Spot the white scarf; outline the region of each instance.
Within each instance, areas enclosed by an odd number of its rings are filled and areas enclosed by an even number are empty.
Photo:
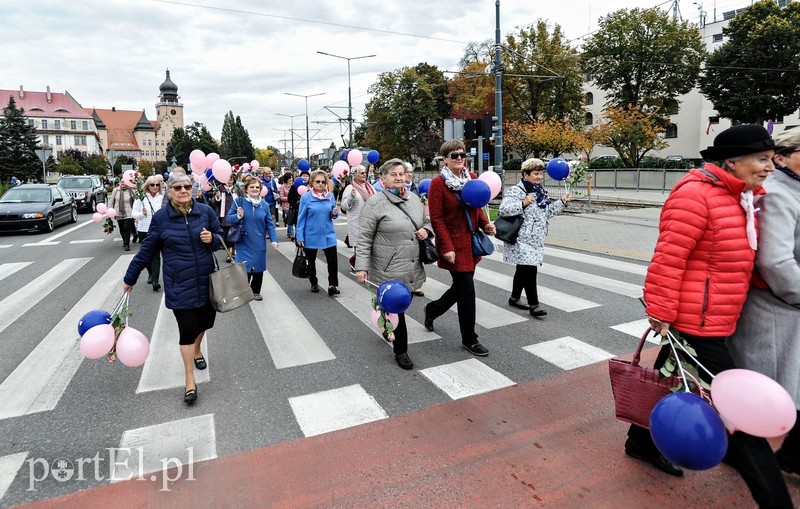
[[[754,197],[752,191],[746,191],[741,193],[740,200],[740,206],[744,209],[746,216],[746,231],[749,244],[753,250],[757,250],[757,234],[755,226],[755,220]]]
[[[251,198],[250,196],[246,196],[245,199],[251,203],[254,207],[258,207],[261,203],[262,199],[260,196],[257,198]]]
[[[453,172],[446,166],[442,168],[440,174],[445,180],[446,186],[455,191],[460,191],[465,184],[472,178],[466,168],[462,169],[460,177],[455,176]]]

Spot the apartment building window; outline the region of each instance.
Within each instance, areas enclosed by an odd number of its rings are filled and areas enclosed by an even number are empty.
[[[714,34],[713,37],[713,43],[719,43],[723,42],[723,34],[721,33],[717,34]]]
[[[28,119],[28,122],[27,122],[29,126],[35,127],[35,121],[32,119]]]
[[[76,135],[75,138],[75,145],[86,145],[86,136],[84,135]]]
[[[666,129],[665,134],[665,138],[677,138],[678,136],[678,129],[677,125],[673,124],[670,124]]]
[[[44,129],[48,129],[48,120],[46,119],[42,119],[41,122],[41,128]]]
[[[593,94],[590,92],[589,92],[585,94],[585,105],[593,105]]]
[[[586,73],[585,77],[585,81],[589,82],[593,81],[593,73],[590,71]]]
[[[60,135],[56,135],[56,144],[57,146],[61,146],[62,144],[62,136]]]
[[[43,135],[42,138],[42,143],[44,146],[48,146],[49,144],[49,135]]]
[[[586,112],[585,115],[585,125],[592,125],[593,123],[593,114],[590,112]]]
[[[76,130],[77,128],[77,121],[73,120],[71,120],[70,123],[70,129],[72,130]]]
[[[89,130],[89,125],[88,121],[82,121],[82,130]]]
[[[61,128],[61,121],[59,120],[55,120],[54,123],[54,129],[56,130],[60,130]]]

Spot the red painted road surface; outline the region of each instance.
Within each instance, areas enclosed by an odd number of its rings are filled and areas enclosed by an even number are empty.
[[[683,478],[670,477],[642,462],[625,457],[623,450],[627,424],[615,420],[606,363],[600,363],[551,377],[360,426],[195,464],[194,481],[178,480],[167,491],[159,491],[162,483],[133,480],[76,493],[34,504],[29,507],[88,508],[154,507],[163,508],[241,507],[297,508],[302,507],[375,507],[632,508],[701,507],[705,509],[755,508],[747,489],[735,471],[724,465],[702,472],[687,472]],[[786,476],[794,501],[800,504],[800,477]],[[657,349],[650,348],[645,355],[651,363]]]

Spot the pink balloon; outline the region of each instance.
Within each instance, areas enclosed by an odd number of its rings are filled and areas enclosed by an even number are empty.
[[[215,161],[212,167],[212,173],[214,177],[217,181],[225,183],[229,180],[232,173],[232,169],[230,163],[223,159],[219,159]]]
[[[212,188],[210,182],[206,181],[203,185],[202,183],[201,189],[204,191],[210,191]]]
[[[241,167],[240,169],[243,171],[247,171],[251,169],[251,167],[249,163],[244,163]]]
[[[206,156],[204,169],[209,168],[213,168],[213,166],[214,162],[220,159],[220,156],[216,153],[211,153]]]
[[[253,170],[258,170],[260,163],[256,160],[252,160],[254,161],[251,161],[250,165]]]
[[[193,181],[199,184],[203,181],[207,179],[206,178],[204,174],[200,175],[202,174],[193,173],[192,176]]]
[[[206,162],[203,162],[199,164],[192,163],[190,164],[193,174],[197,174],[199,175],[204,174],[205,170],[204,166]]]
[[[493,198],[499,194],[502,188],[502,181],[499,175],[493,171],[484,171],[478,178],[482,180],[488,184],[491,192],[491,198]]]
[[[268,189],[266,187],[262,187],[261,192],[260,190],[260,195],[261,197],[265,197],[267,195]]]
[[[392,325],[394,329],[396,329],[398,325],[399,321],[399,315],[394,313],[386,313],[386,317]]]
[[[95,212],[92,216],[92,220],[95,222],[101,222],[103,219],[103,217],[101,213],[99,212]]]
[[[101,214],[105,213],[107,209],[107,205],[104,203],[98,203],[96,206],[96,211],[100,213]]]
[[[84,333],[80,340],[80,351],[86,358],[93,359],[98,359],[108,354],[114,345],[115,333],[114,327],[109,324],[103,324],[92,327]]]
[[[363,157],[361,151],[357,149],[353,149],[348,152],[347,161],[350,166],[356,166],[362,163]]]
[[[199,150],[200,149],[195,149],[190,153],[189,158],[190,162],[193,167],[196,166],[201,167],[204,165],[206,157],[203,151]]]
[[[106,216],[113,219],[117,215],[117,211],[113,208],[108,207],[106,211]]]
[[[308,190],[307,186],[299,186],[297,189],[298,194],[302,196],[302,195],[306,194],[306,193]]]
[[[348,163],[340,160],[335,163],[334,164],[332,170],[337,170],[337,167],[338,168],[340,172],[349,169]]]
[[[379,327],[378,324],[378,320],[380,316],[380,311],[378,310],[372,310],[370,317],[371,317],[372,323],[373,325],[378,331],[382,333],[385,329],[386,328]]]
[[[333,177],[338,179],[341,178],[342,174],[342,170],[343,169],[334,167],[331,172],[331,173]]]
[[[793,400],[786,390],[774,380],[760,373],[744,369],[730,369],[718,373],[711,384],[711,397],[715,407],[723,419],[737,430],[759,437],[778,437],[785,434],[794,426],[797,415]]]
[[[142,365],[145,361],[149,353],[149,342],[146,336],[141,332],[131,327],[127,326],[122,331],[117,341],[116,352],[118,359],[125,365],[131,367],[136,367]]]

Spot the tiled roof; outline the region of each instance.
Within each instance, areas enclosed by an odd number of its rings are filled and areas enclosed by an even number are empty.
[[[107,149],[124,150],[140,150],[137,143],[134,135],[137,125],[142,118],[146,118],[143,111],[111,109],[96,109],[92,110],[99,116],[105,125],[108,132],[108,145]]]
[[[26,117],[74,118],[72,119],[91,119],[91,115],[84,110],[72,97],[65,93],[26,91],[22,91],[22,98],[20,90],[0,90],[0,102],[5,107],[9,101],[9,96],[13,96],[16,103],[17,107],[23,107]],[[48,94],[50,100],[48,103]]]

